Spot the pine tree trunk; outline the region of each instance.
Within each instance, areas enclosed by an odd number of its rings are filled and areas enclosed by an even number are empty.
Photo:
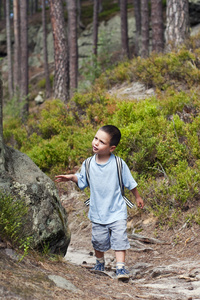
[[[81,29],[85,29],[85,27],[82,22],[81,19],[81,0],[77,0],[77,19],[78,25]]]
[[[72,0],[67,0],[68,8],[68,37],[69,43],[68,41],[69,47],[69,61],[70,81],[70,97],[72,97],[73,93],[77,88],[78,84],[78,54],[77,35],[77,8],[76,1]]]
[[[122,56],[125,57],[129,58],[129,54],[128,37],[128,30],[127,13],[127,0],[121,0],[120,3],[120,8],[121,26],[121,40],[122,52]]]
[[[0,172],[1,176],[2,174],[5,170],[5,151],[3,139],[3,111],[2,113],[3,107],[3,86],[1,78],[0,80]]]
[[[156,52],[162,52],[164,47],[164,38],[163,19],[162,4],[162,0],[151,0],[151,17],[152,35],[152,50]]]
[[[20,86],[21,96],[21,100],[25,101],[22,112],[22,119],[25,120],[26,116],[27,116],[29,107],[28,98],[28,85],[29,81],[28,66],[28,27],[27,6],[27,1],[25,0],[20,0],[20,35],[21,55],[21,82]]]
[[[141,13],[140,4],[140,0],[133,0],[134,10],[135,21],[136,25],[135,42],[134,44],[135,48],[135,53],[133,53],[137,56],[139,55],[140,49],[140,44],[141,28]]]
[[[6,3],[6,24],[7,42],[7,49],[8,67],[8,82],[9,94],[11,98],[13,95],[13,76],[12,61],[11,40],[11,36],[10,19],[10,0],[7,0]]]
[[[189,35],[189,7],[188,0],[169,0],[167,1],[166,20],[166,49],[169,51],[174,47],[180,46]]]
[[[50,78],[49,73],[48,58],[47,41],[47,36],[46,19],[46,3],[45,5],[46,0],[42,0],[42,15],[43,33],[43,45],[44,63],[45,74],[46,84],[46,98],[49,98],[51,93]]]
[[[19,0],[14,0],[13,3],[13,11],[14,15],[13,19],[14,29],[14,89],[15,93],[19,93],[21,77],[20,68],[20,27],[20,21],[19,4]]]
[[[99,4],[99,0],[94,0],[93,17],[93,54],[97,56],[97,52],[98,36],[98,18]]]
[[[143,58],[148,57],[149,53],[149,10],[148,6],[149,0],[141,0],[141,55]]]
[[[66,103],[69,99],[69,78],[68,55],[68,48],[67,39],[66,26],[64,21],[63,6],[62,0],[53,1],[55,0],[50,0],[50,5],[51,21],[53,33],[54,47],[54,62],[55,66],[54,83],[54,97],[60,99]]]

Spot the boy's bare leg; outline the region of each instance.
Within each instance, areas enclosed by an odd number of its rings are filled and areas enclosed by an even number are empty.
[[[116,259],[117,264],[119,262],[123,262],[124,264],[125,260],[126,250],[117,250],[115,251]]]
[[[95,250],[95,255],[97,259],[100,258],[104,258],[104,252],[101,252],[97,250]]]

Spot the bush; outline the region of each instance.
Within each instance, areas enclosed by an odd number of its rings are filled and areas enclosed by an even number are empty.
[[[32,237],[26,235],[25,229],[25,225],[27,221],[28,209],[23,199],[17,198],[9,194],[3,193],[5,192],[0,191],[0,231],[1,237],[11,242],[13,246],[17,246],[24,249],[24,255],[26,254],[30,246]]]

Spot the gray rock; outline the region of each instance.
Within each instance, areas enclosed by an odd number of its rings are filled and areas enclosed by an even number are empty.
[[[47,175],[42,172],[28,156],[20,152],[9,147],[5,146],[5,159],[6,163],[5,167],[6,171],[1,173],[0,180],[0,187],[1,189],[12,193],[25,199],[25,201],[29,208],[29,221],[27,225],[26,231],[28,231],[29,235],[33,236],[33,247],[39,250],[43,250],[43,247],[48,247],[49,251],[53,253],[65,255],[70,241],[70,233],[68,227],[67,214],[60,201],[55,184]]]
[[[49,275],[48,278],[53,281],[56,285],[57,287],[65,289],[73,292],[77,292],[78,290],[70,281],[60,276],[56,275]]]

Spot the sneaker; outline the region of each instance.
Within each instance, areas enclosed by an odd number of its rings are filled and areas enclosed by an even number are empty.
[[[96,264],[94,268],[92,270],[100,271],[104,271],[105,269],[105,263],[101,263],[97,260]]]
[[[116,269],[116,273],[117,279],[129,279],[129,271],[124,268],[126,267],[124,267],[120,269]]]

